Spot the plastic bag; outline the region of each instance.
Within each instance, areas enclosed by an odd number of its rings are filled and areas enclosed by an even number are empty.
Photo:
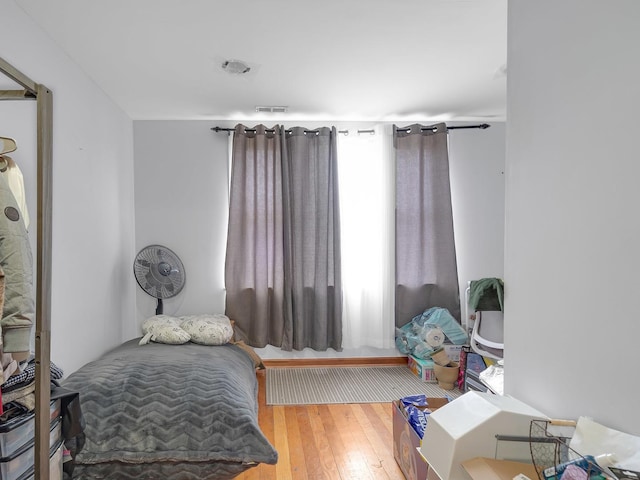
[[[406,407],[407,418],[410,424],[414,429],[420,438],[423,438],[428,419],[428,415],[430,414],[430,411],[426,411],[412,405]]]
[[[482,382],[487,386],[495,393],[499,395],[503,395],[504,387],[504,375],[503,360],[499,360],[496,364],[491,365],[481,372],[479,373],[479,377]]]
[[[409,405],[425,407],[428,405],[426,395],[422,394],[414,395],[408,396],[401,398],[401,402],[404,407],[411,406]]]
[[[434,348],[427,344],[424,340],[426,331],[434,326],[440,327],[444,333],[446,338],[452,343],[458,345],[462,345],[466,344],[468,338],[464,329],[445,308],[436,307],[432,307],[415,317],[409,322],[400,328],[396,328],[396,335],[395,340],[396,346],[401,353],[414,356],[421,359],[429,359],[434,352]]]
[[[411,350],[407,336],[406,332],[399,328],[395,328],[395,341],[396,347],[400,353],[405,354],[410,354]]]

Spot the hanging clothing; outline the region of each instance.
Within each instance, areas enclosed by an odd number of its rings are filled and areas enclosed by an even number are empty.
[[[6,180],[10,189],[14,196],[22,217],[26,229],[29,229],[30,219],[27,207],[24,183],[23,175],[18,165],[14,162],[12,158],[2,154],[0,157],[0,172]]]
[[[496,278],[485,278],[478,280],[470,281],[469,304],[470,311],[503,311],[503,291],[504,285],[502,279]]]
[[[25,352],[30,350],[30,337],[35,315],[35,302],[33,292],[33,260],[32,253],[27,232],[14,196],[10,189],[4,176],[0,175],[0,267],[4,274],[4,303],[1,322],[3,346],[4,353]]]

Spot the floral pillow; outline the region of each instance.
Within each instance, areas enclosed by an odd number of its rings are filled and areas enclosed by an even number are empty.
[[[180,327],[189,334],[192,342],[204,345],[222,345],[228,343],[233,337],[233,329],[230,320],[227,316],[220,314],[212,315],[193,315],[180,317]]]
[[[180,319],[165,315],[156,315],[145,320],[142,326],[143,336],[139,343],[141,345],[147,344],[151,341],[159,343],[170,344],[183,344],[188,342],[192,339],[187,332],[180,327]]]

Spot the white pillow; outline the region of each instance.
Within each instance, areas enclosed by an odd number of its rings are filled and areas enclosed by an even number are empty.
[[[163,315],[156,315],[145,320],[142,326],[144,336],[139,343],[141,345],[147,344],[151,341],[159,343],[172,344],[183,344],[189,342],[191,338],[189,334],[180,327],[180,320],[174,317]]]
[[[192,342],[204,345],[222,345],[228,343],[233,337],[233,329],[229,318],[221,314],[208,315],[193,315],[180,317],[180,327],[189,334]]]

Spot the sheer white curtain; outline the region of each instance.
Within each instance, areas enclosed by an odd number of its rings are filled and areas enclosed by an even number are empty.
[[[351,130],[348,135],[340,135],[338,139],[338,170],[341,224],[343,303],[343,348],[369,347],[390,348],[394,347],[394,292],[395,284],[394,261],[394,243],[395,167],[393,153],[393,126],[377,126],[372,133]]]

